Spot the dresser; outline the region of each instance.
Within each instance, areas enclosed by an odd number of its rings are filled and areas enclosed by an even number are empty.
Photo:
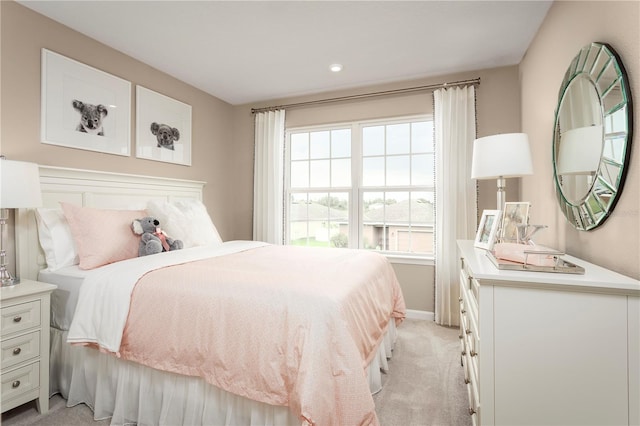
[[[640,425],[640,282],[570,256],[562,257],[586,269],[584,275],[539,272],[498,270],[489,259],[485,250],[474,248],[474,241],[460,240],[458,244],[460,263],[460,326],[461,358],[469,400],[469,411],[474,425],[537,425]]]
[[[3,412],[35,399],[40,413],[46,413],[49,408],[49,354],[50,294],[57,286],[23,279],[20,284],[9,287],[2,287],[0,291],[1,331],[1,411]]]

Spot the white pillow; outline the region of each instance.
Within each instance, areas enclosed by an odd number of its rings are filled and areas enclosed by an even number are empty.
[[[79,264],[79,259],[78,254],[69,225],[61,209],[45,208],[39,208],[35,210],[40,244],[44,252],[48,270],[53,271],[65,267]]]
[[[165,231],[170,238],[182,240],[185,248],[199,246],[221,244],[222,240],[203,203],[198,200],[193,199],[172,202],[156,201],[150,201],[147,205],[147,213],[151,216],[155,217],[160,223],[160,228]]]

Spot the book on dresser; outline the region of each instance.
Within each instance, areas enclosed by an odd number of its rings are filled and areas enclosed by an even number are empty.
[[[570,256],[566,259],[584,268],[585,274],[578,274],[500,270],[490,261],[485,250],[474,247],[473,241],[459,240],[458,245],[460,261],[460,327],[461,357],[469,398],[469,410],[474,425],[564,425],[640,425],[640,282],[636,280]]]

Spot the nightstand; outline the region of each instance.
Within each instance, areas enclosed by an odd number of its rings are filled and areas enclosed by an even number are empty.
[[[49,284],[23,279],[21,283],[10,287],[2,287],[0,291],[1,326],[1,413],[30,401],[36,399],[38,411],[42,414],[49,410],[49,386],[50,294],[57,286]]]

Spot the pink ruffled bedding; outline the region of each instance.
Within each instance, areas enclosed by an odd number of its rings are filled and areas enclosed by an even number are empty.
[[[120,349],[120,357],[154,368],[185,375],[204,377],[206,381],[227,391],[269,404],[288,406],[300,419],[302,424],[325,425],[361,425],[378,424],[365,370],[384,334],[391,317],[399,324],[405,316],[404,300],[396,277],[388,260],[377,253],[342,249],[315,249],[287,246],[264,246],[236,253],[158,269],[145,274],[135,286]]]

